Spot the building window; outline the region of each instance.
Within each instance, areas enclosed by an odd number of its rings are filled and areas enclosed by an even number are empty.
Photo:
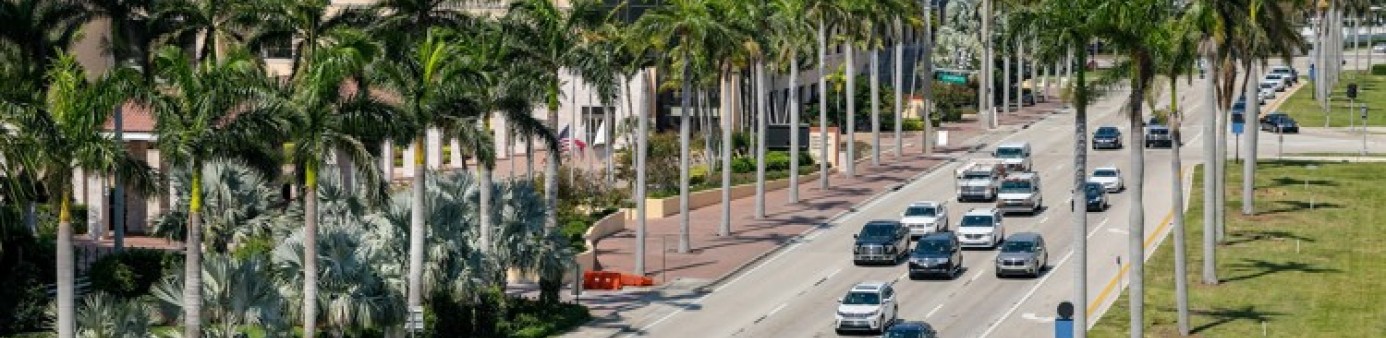
[[[267,59],[287,59],[293,57],[293,46],[290,40],[287,37],[282,39],[276,39],[263,43],[260,48],[260,57]]]
[[[606,121],[607,114],[615,114],[615,107],[593,106],[584,106],[582,109],[582,118],[581,122],[584,135],[574,135],[579,136],[590,145],[594,144],[598,137],[599,133],[610,133],[610,126],[605,127],[609,130],[601,130]]]

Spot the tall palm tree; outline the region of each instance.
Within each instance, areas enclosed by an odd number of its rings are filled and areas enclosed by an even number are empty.
[[[1265,1],[1245,0],[1246,12],[1235,24],[1246,34],[1237,34],[1231,42],[1243,50],[1241,60],[1243,68],[1247,70],[1244,79],[1249,94],[1254,94],[1256,86],[1250,81],[1261,74],[1254,72],[1256,65],[1265,65],[1267,58],[1273,55],[1279,56],[1288,65],[1304,42],[1302,37],[1289,21],[1295,13],[1286,13],[1287,7],[1294,7],[1298,0]],[[1254,196],[1255,169],[1257,164],[1258,134],[1260,128],[1250,128],[1244,132],[1247,144],[1247,153],[1245,157],[1242,190],[1242,215],[1255,215]],[[1250,118],[1260,117],[1260,110],[1257,100],[1251,100],[1252,95],[1248,95],[1247,110]],[[1343,0],[1344,5],[1352,11],[1370,6],[1365,0]]]
[[[828,106],[827,97],[829,92],[827,81],[827,51],[828,47],[827,36],[829,30],[834,28],[841,21],[846,20],[846,9],[840,4],[840,0],[806,0],[807,16],[817,30],[817,68],[819,76],[818,91],[819,100],[818,104],[820,139],[820,189],[829,189],[829,163],[836,162],[829,159],[831,155],[834,159],[838,154],[829,154],[828,120],[827,115]]]
[[[597,9],[599,4],[589,0],[573,1],[570,9],[560,9],[550,0],[519,0],[511,3],[506,16],[526,29],[526,43],[514,46],[523,56],[526,63],[545,71],[535,79],[543,88],[543,103],[548,112],[547,120],[549,129],[558,130],[560,98],[564,96],[560,74],[561,70],[574,64],[574,59],[580,56],[578,40],[570,38],[583,31],[595,28],[603,16]],[[544,189],[549,208],[548,227],[557,227],[557,176],[561,157],[556,147],[548,150],[545,172]]]
[[[329,0],[284,1],[272,0],[246,0],[251,2],[257,10],[246,13],[259,21],[258,28],[246,35],[245,43],[254,51],[278,43],[289,43],[293,51],[290,77],[295,77],[302,67],[306,67],[304,60],[311,60],[316,51],[326,46],[333,31],[350,27],[365,27],[367,20],[372,19],[370,11],[350,8],[333,12],[328,10]]]
[[[329,158],[340,157],[334,163],[348,162],[357,167],[370,168],[375,161],[366,147],[365,136],[389,136],[393,122],[392,109],[362,90],[348,91],[342,90],[352,76],[361,73],[366,65],[379,55],[379,48],[357,32],[340,31],[332,36],[336,42],[313,54],[302,75],[288,84],[276,103],[283,116],[291,121],[287,135],[292,146],[289,156],[297,171],[301,173],[304,195],[303,252],[303,322],[305,336],[312,337],[316,334],[318,288],[317,239],[319,219],[318,204],[318,180]],[[384,195],[384,181],[379,170],[361,170],[360,174],[367,189],[362,189],[377,198]]]
[[[5,146],[14,147],[5,151],[7,163],[39,173],[44,185],[58,198],[52,200],[58,212],[57,259],[58,319],[56,325],[59,337],[70,338],[75,334],[75,306],[74,261],[71,224],[72,182],[76,172],[110,172],[125,179],[126,184],[145,192],[153,192],[154,173],[144,162],[125,152],[123,142],[105,134],[101,130],[111,113],[130,93],[131,73],[126,71],[115,71],[95,81],[87,81],[85,72],[71,54],[54,54],[45,78],[47,87],[41,103],[0,101],[0,111],[20,123],[6,127],[11,131]]]
[[[1156,69],[1168,79],[1170,100],[1168,110],[1169,126],[1175,135],[1181,135],[1184,113],[1179,108],[1178,81],[1180,76],[1186,76],[1188,81],[1192,83],[1191,72],[1198,57],[1197,50],[1198,38],[1189,21],[1182,17],[1169,20],[1161,24],[1161,28],[1150,32],[1153,34]],[[1185,236],[1182,164],[1180,149],[1182,142],[1173,142],[1171,148],[1171,199],[1174,216],[1173,237],[1174,235],[1176,303],[1178,328],[1181,335],[1187,336],[1190,329],[1188,318],[1188,306],[1186,240]]]
[[[693,57],[695,51],[705,51],[716,45],[724,45],[735,40],[732,28],[716,19],[716,6],[705,0],[672,0],[664,6],[648,12],[635,23],[633,28],[640,37],[642,44],[648,45],[666,57],[661,65],[663,69],[672,69],[676,66],[682,70],[682,81],[680,139],[680,230],[679,253],[687,253],[692,250],[689,235],[689,146],[690,120],[692,89],[692,71],[696,61]]]
[[[1099,24],[1095,9],[1104,4],[1103,0],[1042,0],[1015,8],[1008,17],[1012,26],[1031,31],[1047,32],[1038,36],[1039,42],[1034,57],[1050,60],[1062,60],[1069,51],[1076,51],[1076,64],[1086,64],[1089,57],[1085,46],[1104,29]],[[1087,297],[1087,225],[1086,208],[1082,208],[1077,204],[1084,200],[1087,164],[1087,113],[1091,95],[1085,67],[1077,67],[1075,77],[1076,81],[1071,82],[1074,99],[1075,118],[1074,127],[1074,167],[1072,175],[1070,204],[1074,211],[1072,228],[1075,244],[1075,286],[1073,300],[1075,304],[1074,325],[1080,328],[1088,328]],[[1075,330],[1075,337],[1086,337],[1086,330]]]
[[[262,103],[268,101],[272,85],[255,58],[245,50],[231,50],[219,60],[211,58],[190,62],[193,58],[176,47],[170,46],[159,50],[154,63],[158,77],[163,83],[144,92],[139,99],[140,103],[152,108],[156,116],[157,147],[170,164],[192,170],[191,189],[185,245],[184,297],[183,312],[185,337],[201,336],[202,294],[201,279],[202,223],[201,214],[203,203],[201,168],[210,160],[221,158],[242,159],[266,177],[277,177],[282,162],[277,158],[282,150],[274,144],[283,129],[282,122],[271,109]]]
[[[171,42],[194,41],[200,44],[193,56],[199,60],[220,58],[234,48],[231,44],[245,42],[246,32],[257,24],[254,14],[256,8],[250,4],[250,0],[231,0],[227,1],[207,0],[174,0],[166,2],[158,2],[155,16],[178,21],[176,25],[171,25],[166,38]]]
[[[771,9],[769,19],[772,32],[769,36],[770,55],[777,68],[787,68],[789,76],[788,81],[791,87],[789,101],[790,149],[789,203],[799,203],[799,156],[801,155],[799,133],[801,125],[800,118],[800,110],[802,103],[797,90],[799,80],[800,60],[811,48],[811,38],[814,28],[809,17],[809,0],[774,0],[769,5]]]
[[[403,41],[412,45],[406,49],[401,47],[400,54],[393,54],[387,49],[386,55],[392,57],[394,62],[377,62],[367,74],[367,81],[363,82],[363,90],[368,90],[364,84],[377,85],[387,92],[398,96],[393,108],[400,113],[398,117],[412,122],[413,127],[410,133],[414,143],[414,168],[411,199],[412,209],[410,217],[407,286],[407,306],[422,306],[422,296],[427,202],[425,193],[427,170],[426,136],[429,128],[438,126],[445,116],[462,113],[450,108],[467,106],[466,87],[481,75],[461,66],[454,58],[461,53],[461,47],[453,39],[453,31],[443,28],[433,28],[428,30],[423,39],[413,42]]]

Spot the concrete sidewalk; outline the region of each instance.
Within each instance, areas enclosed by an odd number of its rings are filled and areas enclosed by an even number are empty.
[[[647,221],[646,266],[648,274],[659,286],[621,291],[584,291],[581,302],[589,307],[597,320],[567,335],[575,337],[606,337],[623,330],[631,323],[624,318],[647,318],[650,304],[676,302],[699,294],[697,290],[731,276],[804,233],[823,226],[833,218],[877,196],[897,188],[914,177],[975,149],[987,134],[1004,134],[1027,126],[1044,118],[1060,108],[1058,103],[1049,102],[1001,115],[1001,128],[987,133],[976,120],[945,124],[940,130],[949,130],[949,143],[931,156],[923,156],[917,137],[905,139],[904,156],[896,158],[892,150],[895,139],[888,133],[882,137],[882,164],[878,167],[871,167],[868,156],[859,162],[856,178],[847,178],[837,171],[830,175],[830,189],[819,189],[819,181],[805,182],[800,185],[800,203],[788,204],[788,188],[766,192],[766,219],[754,219],[754,197],[732,200],[732,235],[726,237],[716,236],[720,220],[720,208],[713,206],[689,211],[692,252],[685,254],[677,253],[679,220],[678,215]],[[598,263],[606,271],[631,272],[634,266],[635,234],[632,221],[628,229],[600,240],[596,246]],[[565,298],[571,298],[571,292],[565,292]]]

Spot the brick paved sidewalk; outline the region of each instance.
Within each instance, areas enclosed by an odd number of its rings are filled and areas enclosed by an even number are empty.
[[[857,177],[849,179],[840,173],[830,175],[831,188],[822,190],[817,181],[801,183],[799,204],[788,204],[788,188],[766,192],[766,219],[753,219],[754,197],[732,200],[732,235],[725,237],[716,235],[720,220],[720,208],[715,205],[690,211],[690,237],[693,250],[687,254],[677,254],[679,217],[675,215],[647,222],[646,263],[647,275],[657,283],[701,284],[723,277],[759,256],[772,250],[805,231],[854,206],[962,153],[977,145],[973,139],[985,133],[975,120],[946,124],[940,129],[949,131],[949,145],[938,148],[935,156],[924,156],[919,149],[918,136],[906,139],[903,157],[897,159],[890,148],[882,149],[882,166],[872,168],[868,158],[858,164]],[[636,242],[633,222],[629,222],[627,229],[600,240],[596,246],[599,265],[606,271],[632,272],[634,265],[634,250]],[[649,303],[653,290],[632,290],[625,292],[585,292],[582,301],[592,309],[594,317],[602,318],[617,312],[629,311]],[[1046,103],[1001,115],[1002,131],[1023,127],[1043,118],[1059,108],[1058,103]],[[893,147],[894,141],[891,135],[883,135],[882,147]]]

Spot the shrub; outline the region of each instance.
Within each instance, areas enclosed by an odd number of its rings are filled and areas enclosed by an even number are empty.
[[[1386,64],[1375,64],[1377,65],[1372,65],[1370,72],[1371,75],[1386,75]]]
[[[172,252],[160,250],[136,249],[128,249],[121,252],[111,254],[99,259],[92,265],[89,276],[93,290],[102,291],[115,296],[128,299],[141,296],[148,293],[150,286],[162,279],[166,272],[173,271],[181,267],[181,256]]]
[[[923,130],[924,125],[922,120],[919,118],[904,118],[902,121],[902,131],[919,131]]]
[[[0,285],[5,285],[0,290],[0,336],[46,329],[48,316],[46,314],[50,301],[46,294],[48,285],[55,282],[55,247],[51,236],[36,238],[19,222],[0,224],[0,255]]]

